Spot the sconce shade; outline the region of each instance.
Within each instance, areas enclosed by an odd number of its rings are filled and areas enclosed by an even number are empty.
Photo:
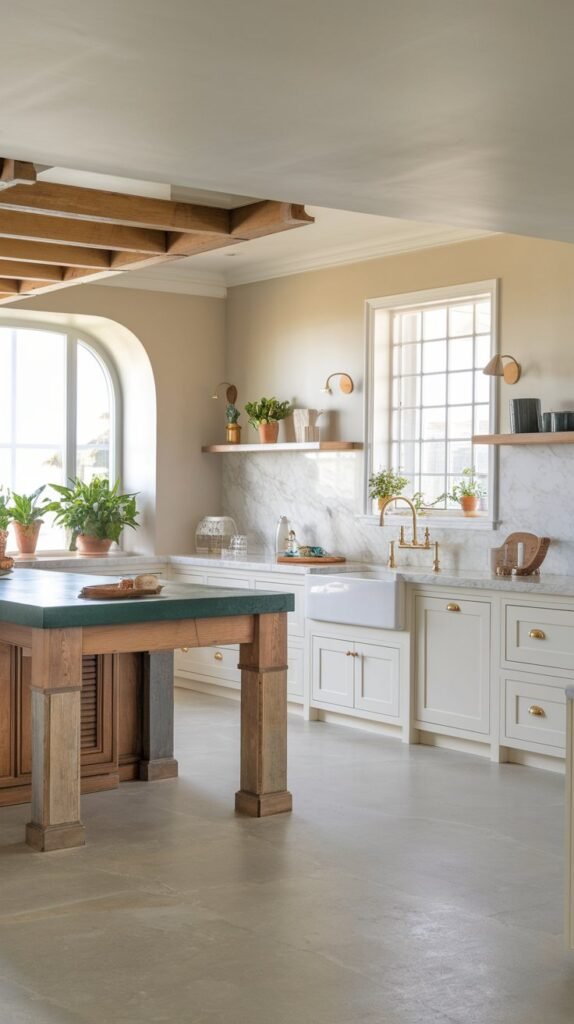
[[[238,392],[236,386],[226,381],[219,383],[210,397],[217,400],[219,397],[219,390],[222,386],[227,385],[226,396],[228,404],[234,405],[236,401]]]
[[[329,382],[335,377],[341,377],[339,384],[340,390],[345,394],[351,394],[354,389],[354,382],[349,374],[342,372],[335,372],[329,375],[323,387],[320,389],[322,393],[332,393],[332,389]]]
[[[502,376],[507,384],[513,384],[517,383],[521,375],[521,366],[512,356],[506,354],[502,355],[495,355],[482,370],[484,374],[492,376]],[[503,361],[506,359],[511,361],[505,365]]]

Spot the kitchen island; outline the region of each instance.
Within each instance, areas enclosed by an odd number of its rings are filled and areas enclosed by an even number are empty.
[[[287,612],[293,609],[293,597],[290,593],[255,592],[197,585],[167,584],[159,596],[114,600],[88,600],[78,597],[81,587],[101,583],[101,578],[67,573],[20,569],[0,580],[0,762],[11,760],[10,731],[6,705],[14,683],[18,652],[29,653],[30,690],[31,820],[26,829],[26,842],[35,849],[45,851],[80,846],[86,841],[80,816],[81,695],[84,657],[142,653],[143,665],[140,778],[150,781],[177,776],[177,763],[173,755],[173,649],[221,644],[240,644],[241,694],[241,757],[240,788],[235,797],[235,810],[257,817],[291,810],[292,803],[286,780],[286,722]]]

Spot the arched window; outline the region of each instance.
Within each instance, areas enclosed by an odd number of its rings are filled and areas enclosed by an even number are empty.
[[[98,343],[75,330],[4,322],[0,326],[0,379],[4,383],[0,405],[0,483],[19,493],[30,493],[42,484],[63,483],[76,476],[89,481],[94,475],[107,476],[113,482],[120,474],[121,439],[118,432],[121,421],[119,382],[114,368]],[[40,534],[39,550],[57,550],[65,547],[64,533],[47,520]]]

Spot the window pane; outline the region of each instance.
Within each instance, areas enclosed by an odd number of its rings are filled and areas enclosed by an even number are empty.
[[[77,351],[77,460],[76,474],[86,481],[95,476],[110,475],[110,447],[111,397],[107,374],[96,355],[84,345],[79,344]]]
[[[429,373],[438,372],[446,370],[446,341],[435,341],[423,344],[423,373]]]
[[[424,495],[426,503],[430,503],[440,496],[445,490],[445,480],[443,475],[432,476],[430,475],[423,475],[421,478],[421,489]]]
[[[448,434],[450,438],[456,438],[463,439],[472,436],[472,406],[464,407],[451,407],[448,411]]]
[[[472,372],[457,372],[449,376],[449,395],[448,399],[449,405],[455,404],[460,405],[472,402],[472,394],[473,376]]]
[[[475,366],[483,369],[489,361],[491,357],[491,339],[489,334],[475,338]]]
[[[445,437],[446,427],[446,413],[444,408],[436,408],[434,409],[424,409],[422,412],[422,427],[421,434],[424,439],[432,440]]]
[[[475,375],[475,396],[474,394],[475,401],[480,403],[484,402],[488,402],[490,394],[490,384],[492,377],[485,375],[482,371],[478,371]]]
[[[8,384],[11,380],[12,375],[11,346],[12,330],[5,328],[0,328],[0,379],[5,382],[0,405],[0,444],[11,443],[12,429],[11,425],[12,409],[12,388]]]
[[[64,335],[36,330],[17,330],[16,362],[16,443],[24,444],[48,443],[63,447],[65,427],[65,359],[66,339]]]
[[[448,448],[448,459],[447,466],[449,474],[454,474],[461,475],[464,469],[473,465],[472,458],[473,458],[471,441],[461,441],[459,442],[450,442]]]
[[[400,405],[404,407],[411,407],[420,404],[420,377],[409,376],[401,378],[400,385]]]
[[[398,465],[401,475],[407,476],[412,479],[419,471],[419,445],[415,442],[407,442],[401,444],[399,454]]]
[[[474,432],[477,434],[487,434],[490,430],[490,413],[489,406],[483,405],[475,406],[475,419]]]
[[[420,414],[418,410],[410,409],[412,410],[402,410],[400,414],[400,434],[401,440],[418,440],[420,436]]]
[[[402,374],[415,374],[420,373],[421,365],[421,348],[420,344],[410,344],[402,346],[399,350],[401,353],[401,370]]]
[[[420,340],[420,313],[416,312],[412,313],[406,313],[401,315],[402,326],[401,335],[401,339],[403,343],[416,341]]]
[[[444,474],[446,447],[444,442],[435,441],[427,442],[426,441],[421,444],[421,472],[424,474]]]
[[[449,313],[449,334],[458,336],[463,335],[471,335],[473,332],[473,305],[470,303],[451,307]]]
[[[475,329],[477,333],[490,332],[491,328],[491,306],[490,299],[486,301],[478,302],[475,307],[476,313],[476,325]]]
[[[422,402],[423,406],[433,406],[444,405],[446,400],[446,374],[437,374],[426,377],[423,377],[422,398]]]
[[[450,371],[469,369],[473,368],[473,341],[472,337],[462,337],[449,340],[449,365],[448,367]]]
[[[441,339],[446,337],[447,329],[447,315],[445,306],[444,307],[433,308],[423,311],[423,339]]]
[[[489,466],[489,453],[488,446],[484,445],[478,445],[473,447],[473,451],[472,462],[468,465],[473,465],[478,475],[487,475]]]

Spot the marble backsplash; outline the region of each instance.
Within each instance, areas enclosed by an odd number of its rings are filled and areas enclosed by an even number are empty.
[[[351,452],[241,453],[223,456],[223,512],[234,517],[240,532],[247,534],[250,549],[273,549],[278,515],[287,515],[300,543],[319,544],[331,552],[345,554],[348,559],[385,564],[389,540],[397,538],[397,522],[383,528],[362,518],[363,452]],[[499,530],[460,529],[425,518],[422,522],[430,527],[432,539],[439,540],[441,564],[446,569],[488,570],[490,566],[490,549],[499,545],[511,531],[524,530],[551,537],[552,543],[543,568],[544,572],[574,575],[574,445],[506,447],[500,450]],[[403,565],[432,565],[432,551],[417,552],[397,550],[397,561]]]

